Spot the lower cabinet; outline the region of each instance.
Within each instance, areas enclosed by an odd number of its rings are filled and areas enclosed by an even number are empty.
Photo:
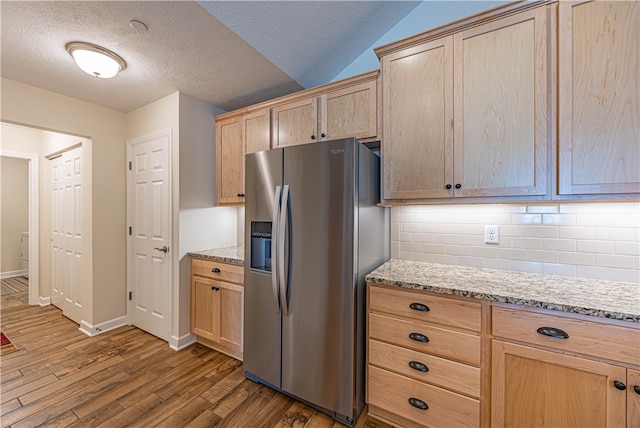
[[[369,285],[367,396],[369,415],[397,426],[412,427],[477,427],[481,425],[481,367],[482,363],[481,326],[481,304],[423,293]]]
[[[369,415],[398,427],[489,427],[640,428],[640,324],[492,302],[454,297],[369,283],[368,287],[367,396]]]
[[[492,355],[492,427],[561,427],[565,428],[600,427],[640,427],[640,378],[637,371],[631,368],[640,366],[640,330],[631,322],[629,327],[606,324],[595,319],[590,320],[521,309],[493,306],[492,311],[493,338]]]
[[[192,259],[191,290],[191,332],[196,334],[198,342],[242,360],[243,324],[243,302],[242,267],[235,265],[196,259]]]

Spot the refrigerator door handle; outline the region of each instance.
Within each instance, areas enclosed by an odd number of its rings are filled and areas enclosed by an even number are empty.
[[[285,244],[288,216],[289,190],[289,185],[283,185],[282,202],[280,208],[280,217],[278,231],[277,256],[278,274],[279,278],[280,298],[283,315],[287,316],[289,312],[288,307],[288,303],[287,284],[285,272]]]
[[[281,186],[276,186],[274,197],[274,206],[272,222],[272,236],[277,238],[272,240],[272,269],[271,276],[273,300],[275,313],[280,314],[280,307],[278,293],[278,250],[280,247],[278,240],[279,224],[278,225],[281,208],[280,200],[281,192]]]

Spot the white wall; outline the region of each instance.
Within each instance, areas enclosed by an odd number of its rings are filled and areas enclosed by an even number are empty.
[[[0,161],[0,217],[1,229],[0,234],[1,248],[0,271],[4,275],[10,273],[16,274],[23,270],[21,259],[21,232],[29,232],[29,159],[24,159],[1,156]]]
[[[91,142],[84,146],[86,185],[90,186],[93,197],[85,202],[92,208],[86,211],[83,220],[87,248],[83,249],[87,262],[82,281],[92,286],[86,287],[85,306],[82,320],[93,325],[124,316],[126,312],[126,288],[125,225],[126,221],[125,200],[125,114],[120,112],[7,79],[1,78],[1,120],[8,122],[68,134],[90,138]],[[41,245],[41,254],[48,250],[48,246]],[[41,268],[41,276],[46,275],[46,269]],[[49,179],[42,174],[42,183]],[[41,219],[46,219],[48,215],[41,213]],[[49,165],[42,165],[43,173]]]
[[[412,206],[391,208],[391,257],[399,259],[568,276],[640,283],[640,202],[609,203],[569,203],[490,205]],[[499,225],[499,245],[484,244],[484,225]]]

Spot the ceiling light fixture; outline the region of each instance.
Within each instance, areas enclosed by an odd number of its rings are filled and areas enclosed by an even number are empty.
[[[126,63],[120,56],[107,49],[90,43],[80,42],[71,42],[66,45],[66,49],[73,58],[80,69],[93,76],[101,78],[112,78],[120,71],[126,68]]]

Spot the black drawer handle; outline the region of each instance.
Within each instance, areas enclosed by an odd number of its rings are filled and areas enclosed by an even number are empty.
[[[626,386],[624,383],[617,380],[614,380],[613,383],[615,388],[622,391],[626,390]]]
[[[420,342],[425,343],[429,342],[429,338],[425,335],[418,333],[417,333],[414,332],[409,334],[409,338],[412,340]]]
[[[238,193],[237,196],[240,197],[245,197],[245,194],[241,193]]]
[[[634,388],[635,393],[640,395],[640,385],[634,385],[633,390]]]
[[[222,271],[218,268],[213,268],[211,271],[214,273],[219,273]]]
[[[427,366],[427,365],[424,364],[416,361],[411,361],[407,364],[413,369],[422,372],[428,372],[429,370]]]
[[[218,291],[221,289],[218,287],[211,287],[211,290],[214,291]]]
[[[537,329],[537,332],[543,335],[558,339],[568,339],[569,335],[564,331],[560,329],[552,327],[541,327]]]
[[[419,399],[411,397],[413,398],[408,398],[409,404],[418,409],[422,410],[426,410],[429,408],[428,407],[427,403]]]
[[[410,309],[411,309],[423,312],[427,312],[431,310],[430,309],[427,305],[419,303],[412,303],[409,305]]]

